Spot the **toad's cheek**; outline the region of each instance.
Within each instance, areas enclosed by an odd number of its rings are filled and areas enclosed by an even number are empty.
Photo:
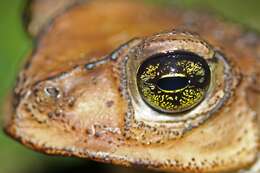
[[[91,157],[90,151],[96,152],[99,151],[110,153],[114,151],[115,143],[117,138],[122,138],[123,121],[127,110],[127,104],[120,92],[119,84],[119,80],[116,76],[113,71],[112,65],[108,63],[94,68],[95,69],[88,70],[82,66],[76,68],[69,72],[58,75],[47,80],[42,81],[33,86],[21,100],[16,110],[16,113],[7,126],[7,132],[27,145],[35,149],[52,154],[58,154],[73,155]]]

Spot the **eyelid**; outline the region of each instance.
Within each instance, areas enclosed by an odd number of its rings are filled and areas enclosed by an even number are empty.
[[[172,32],[168,32],[155,35],[154,36],[145,38],[145,39],[142,44],[142,54],[144,54],[144,56],[149,57],[155,54],[161,53],[165,53],[179,51],[191,52],[205,58],[207,60],[211,60],[214,56],[215,52],[212,46],[205,41],[201,39],[198,35],[189,33],[188,32],[170,31]]]

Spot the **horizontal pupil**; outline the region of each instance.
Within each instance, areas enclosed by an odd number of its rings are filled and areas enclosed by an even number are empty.
[[[164,77],[166,78],[162,78],[157,81],[157,85],[161,90],[165,90],[169,91],[181,89],[185,87],[189,84],[189,81],[187,77]]]

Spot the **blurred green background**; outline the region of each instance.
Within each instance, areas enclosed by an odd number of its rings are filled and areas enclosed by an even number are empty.
[[[22,58],[28,54],[32,48],[32,41],[24,31],[22,26],[21,17],[22,11],[24,7],[25,1],[21,0],[0,0],[0,105],[5,102],[5,97],[12,86],[17,72],[21,63]],[[83,172],[79,170],[85,170],[85,172],[90,169],[95,168],[95,172],[127,172],[127,169],[100,164],[84,160],[68,158],[50,157],[32,151],[26,148],[5,136],[5,134],[0,131],[0,173],[30,173],[38,172],[36,173],[55,172]],[[260,31],[260,0],[213,0],[209,1],[205,0],[146,0],[146,1],[162,5],[166,4],[179,5],[185,8],[195,8],[212,10],[229,20],[241,23],[241,24],[256,31]]]

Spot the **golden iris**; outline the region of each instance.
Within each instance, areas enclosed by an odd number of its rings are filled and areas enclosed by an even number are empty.
[[[161,54],[157,54],[146,59],[140,66],[137,73],[137,83],[139,92],[144,101],[151,107],[156,110],[167,113],[176,113],[180,112],[187,111],[199,104],[205,96],[209,87],[210,81],[211,76],[210,69],[206,60],[196,54],[189,52],[179,51],[177,52],[173,52]]]

